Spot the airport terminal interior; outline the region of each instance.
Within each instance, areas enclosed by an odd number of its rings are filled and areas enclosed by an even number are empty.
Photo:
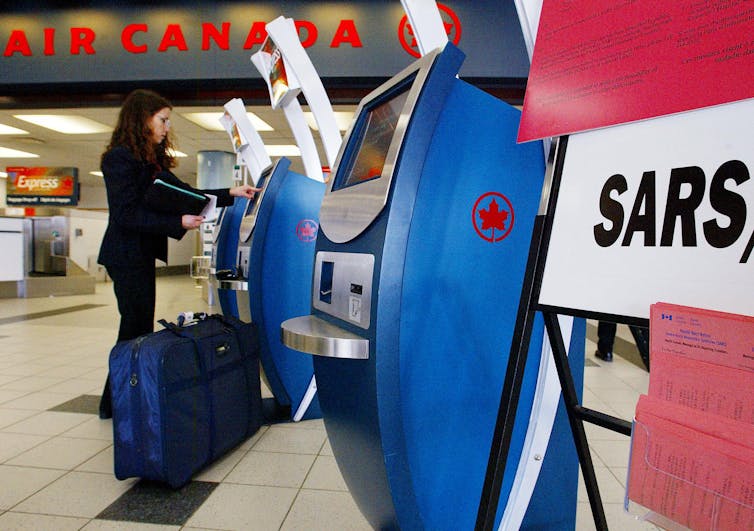
[[[133,479],[118,481],[113,474],[112,421],[98,418],[97,408],[111,348],[117,333],[118,316],[111,282],[97,282],[95,294],[21,299],[0,299],[0,486],[0,529],[51,530],[217,530],[260,531],[264,530],[351,531],[370,528],[352,499],[338,469],[321,419],[266,424],[253,436],[178,490]],[[639,395],[647,392],[649,373],[644,369],[627,327],[619,326],[613,361],[609,363],[595,358],[596,322],[587,322],[584,405],[630,420]],[[587,436],[610,530],[656,529],[653,525],[639,521],[623,510],[630,440],[623,435],[586,423]],[[196,281],[183,274],[158,277],[157,316],[174,320],[181,311],[218,312],[219,308],[208,306]],[[583,483],[580,478],[576,530],[595,529]]]
[[[710,356],[711,334],[663,327],[687,326],[642,299],[683,262],[666,252],[681,235],[684,253],[696,253],[695,219],[704,221],[704,238],[717,250],[729,231],[714,221],[724,213],[715,196],[745,219],[745,196],[725,187],[727,179],[749,180],[747,133],[706,140],[716,162],[709,201],[716,214],[694,214],[704,193],[706,167],[687,167],[696,143],[676,142],[678,152],[651,140],[684,130],[725,130],[754,100],[706,103],[715,122],[683,108],[608,120],[567,130],[520,130],[536,76],[529,73],[535,26],[511,2],[459,1],[456,13],[441,4],[432,28],[407,18],[396,2],[285,2],[292,16],[275,18],[278,5],[204,0],[146,6],[143,2],[86,2],[103,11],[55,6],[44,31],[31,9],[5,9],[17,15],[0,19],[0,38],[10,28],[3,59],[20,73],[0,83],[0,531],[677,530],[671,517],[720,521],[754,512],[727,496],[730,477],[741,475],[741,488],[749,500],[751,473],[736,464],[733,445],[720,450],[707,439],[702,464],[713,470],[723,454],[729,475],[722,481],[724,493],[660,467],[658,455],[670,447],[667,463],[676,466],[675,441],[662,430],[695,430],[680,398],[672,415],[649,398],[649,358],[636,327],[648,325],[670,345],[666,363],[697,345]],[[224,314],[254,329],[257,337],[238,337],[226,320],[200,323],[226,343],[147,353],[152,333],[119,344],[127,355],[111,356],[121,320],[111,277],[157,262],[155,330],[187,313]],[[156,159],[145,157],[139,183],[107,168],[107,157],[128,146],[108,146],[120,106],[134,88],[154,89],[173,103],[150,114],[144,141],[165,143],[179,161],[173,175],[155,173]],[[543,93],[554,108],[593,112],[565,98],[603,97],[658,69],[615,77],[617,59],[672,39],[612,52],[601,60],[611,71],[603,81],[593,71],[591,47],[572,56],[586,61],[545,78],[587,71],[590,77],[577,89]],[[191,229],[166,249],[146,250],[142,233],[114,264],[97,257],[103,242],[131,230],[163,236],[161,225]],[[619,324],[612,356],[597,355],[598,318],[633,324]],[[253,184],[258,188],[216,192],[221,209],[197,192]],[[655,245],[654,216],[666,202],[661,245]],[[617,3],[594,16],[620,17],[634,2]],[[694,475],[699,444],[680,446]],[[708,281],[666,282],[686,295]],[[112,384],[113,411],[101,410],[102,386]],[[87,129],[57,128],[57,119],[79,118]],[[654,349],[652,391],[664,357]],[[623,34],[608,27],[608,52]],[[636,200],[619,246],[628,200]],[[172,200],[150,203],[155,187]],[[168,486],[177,467],[187,483]],[[586,434],[570,425],[564,402]],[[553,312],[581,316],[568,323]]]

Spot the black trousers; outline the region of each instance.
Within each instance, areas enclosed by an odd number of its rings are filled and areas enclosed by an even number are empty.
[[[114,290],[120,315],[120,323],[117,341],[129,340],[154,331],[154,320],[156,296],[155,267],[153,262],[149,264],[128,264],[106,267],[108,274],[113,281]],[[108,375],[100,402],[99,411],[101,418],[111,418],[112,407],[109,376]]]
[[[612,353],[617,327],[616,323],[602,321],[598,321],[598,348],[601,353]],[[631,325],[629,327],[645,367],[649,370],[649,338],[648,329]]]

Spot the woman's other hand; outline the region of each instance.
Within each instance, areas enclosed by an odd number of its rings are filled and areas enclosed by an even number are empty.
[[[244,185],[230,188],[229,192],[231,196],[235,197],[239,197],[252,198],[255,194],[261,190],[261,188],[255,188],[248,184]]]
[[[204,219],[204,216],[192,215],[187,214],[182,216],[181,220],[183,228],[187,230],[195,229],[199,228]]]

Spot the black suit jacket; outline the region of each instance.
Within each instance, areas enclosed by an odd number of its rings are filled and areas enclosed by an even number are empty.
[[[125,146],[119,146],[112,149],[104,155],[101,167],[105,181],[109,211],[108,225],[99,252],[98,263],[107,266],[127,266],[136,264],[153,265],[155,258],[167,263],[167,236],[180,240],[186,232],[181,223],[181,216],[162,213],[149,208],[143,203],[144,194],[155,178],[155,166],[139,160]],[[209,193],[217,196],[219,207],[232,205],[234,199],[229,193],[229,189],[205,190],[196,190],[183,182],[170,172],[161,170],[158,177],[171,184],[202,193]]]

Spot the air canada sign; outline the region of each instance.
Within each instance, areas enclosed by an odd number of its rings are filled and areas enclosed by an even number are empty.
[[[151,51],[164,52],[169,50],[188,51],[195,49],[205,51],[215,48],[221,50],[231,50],[231,29],[231,22],[216,24],[205,22],[200,25],[200,38],[198,42],[191,42],[186,36],[183,25],[176,23],[169,23],[161,27],[143,23],[133,23],[125,25],[120,32],[120,45],[123,51],[134,54],[143,54]],[[97,53],[97,42],[98,34],[94,28],[85,26],[76,26],[60,31],[56,28],[43,28],[41,46],[32,46],[31,42],[39,39],[38,31],[32,36],[24,29],[12,29],[5,44],[3,55],[9,57],[16,55],[29,56],[40,55],[53,56],[59,54],[79,55],[84,54],[92,55]],[[339,22],[335,32],[329,39],[329,46],[334,49],[344,45],[354,47],[362,47],[361,39],[354,20],[344,19]],[[239,43],[242,49],[247,50],[263,43],[267,36],[265,22],[255,21],[250,25],[243,41]],[[317,26],[312,22],[298,19],[295,23],[304,47],[312,46],[320,38]],[[156,42],[156,46],[149,43]]]
[[[101,45],[109,50],[114,46],[130,54],[162,53],[170,51],[187,52],[240,49],[249,50],[265,41],[267,34],[264,21],[254,21],[247,23],[225,21],[219,22],[201,22],[197,24],[161,22],[159,24],[142,22],[131,22],[116,28],[81,25],[62,27],[7,28],[7,35],[0,35],[4,57],[32,56],[81,55],[96,55]],[[328,23],[326,33],[321,31],[317,24],[309,20],[293,20],[304,48],[326,43],[329,48],[352,47],[363,48],[362,36],[355,19],[342,18],[336,24]],[[439,4],[446,31],[453,42],[457,45],[461,35],[460,20],[456,14],[446,6]],[[399,39],[407,53],[418,56],[417,45],[411,28],[405,15],[399,23]],[[113,40],[116,33],[119,37],[119,42]]]

